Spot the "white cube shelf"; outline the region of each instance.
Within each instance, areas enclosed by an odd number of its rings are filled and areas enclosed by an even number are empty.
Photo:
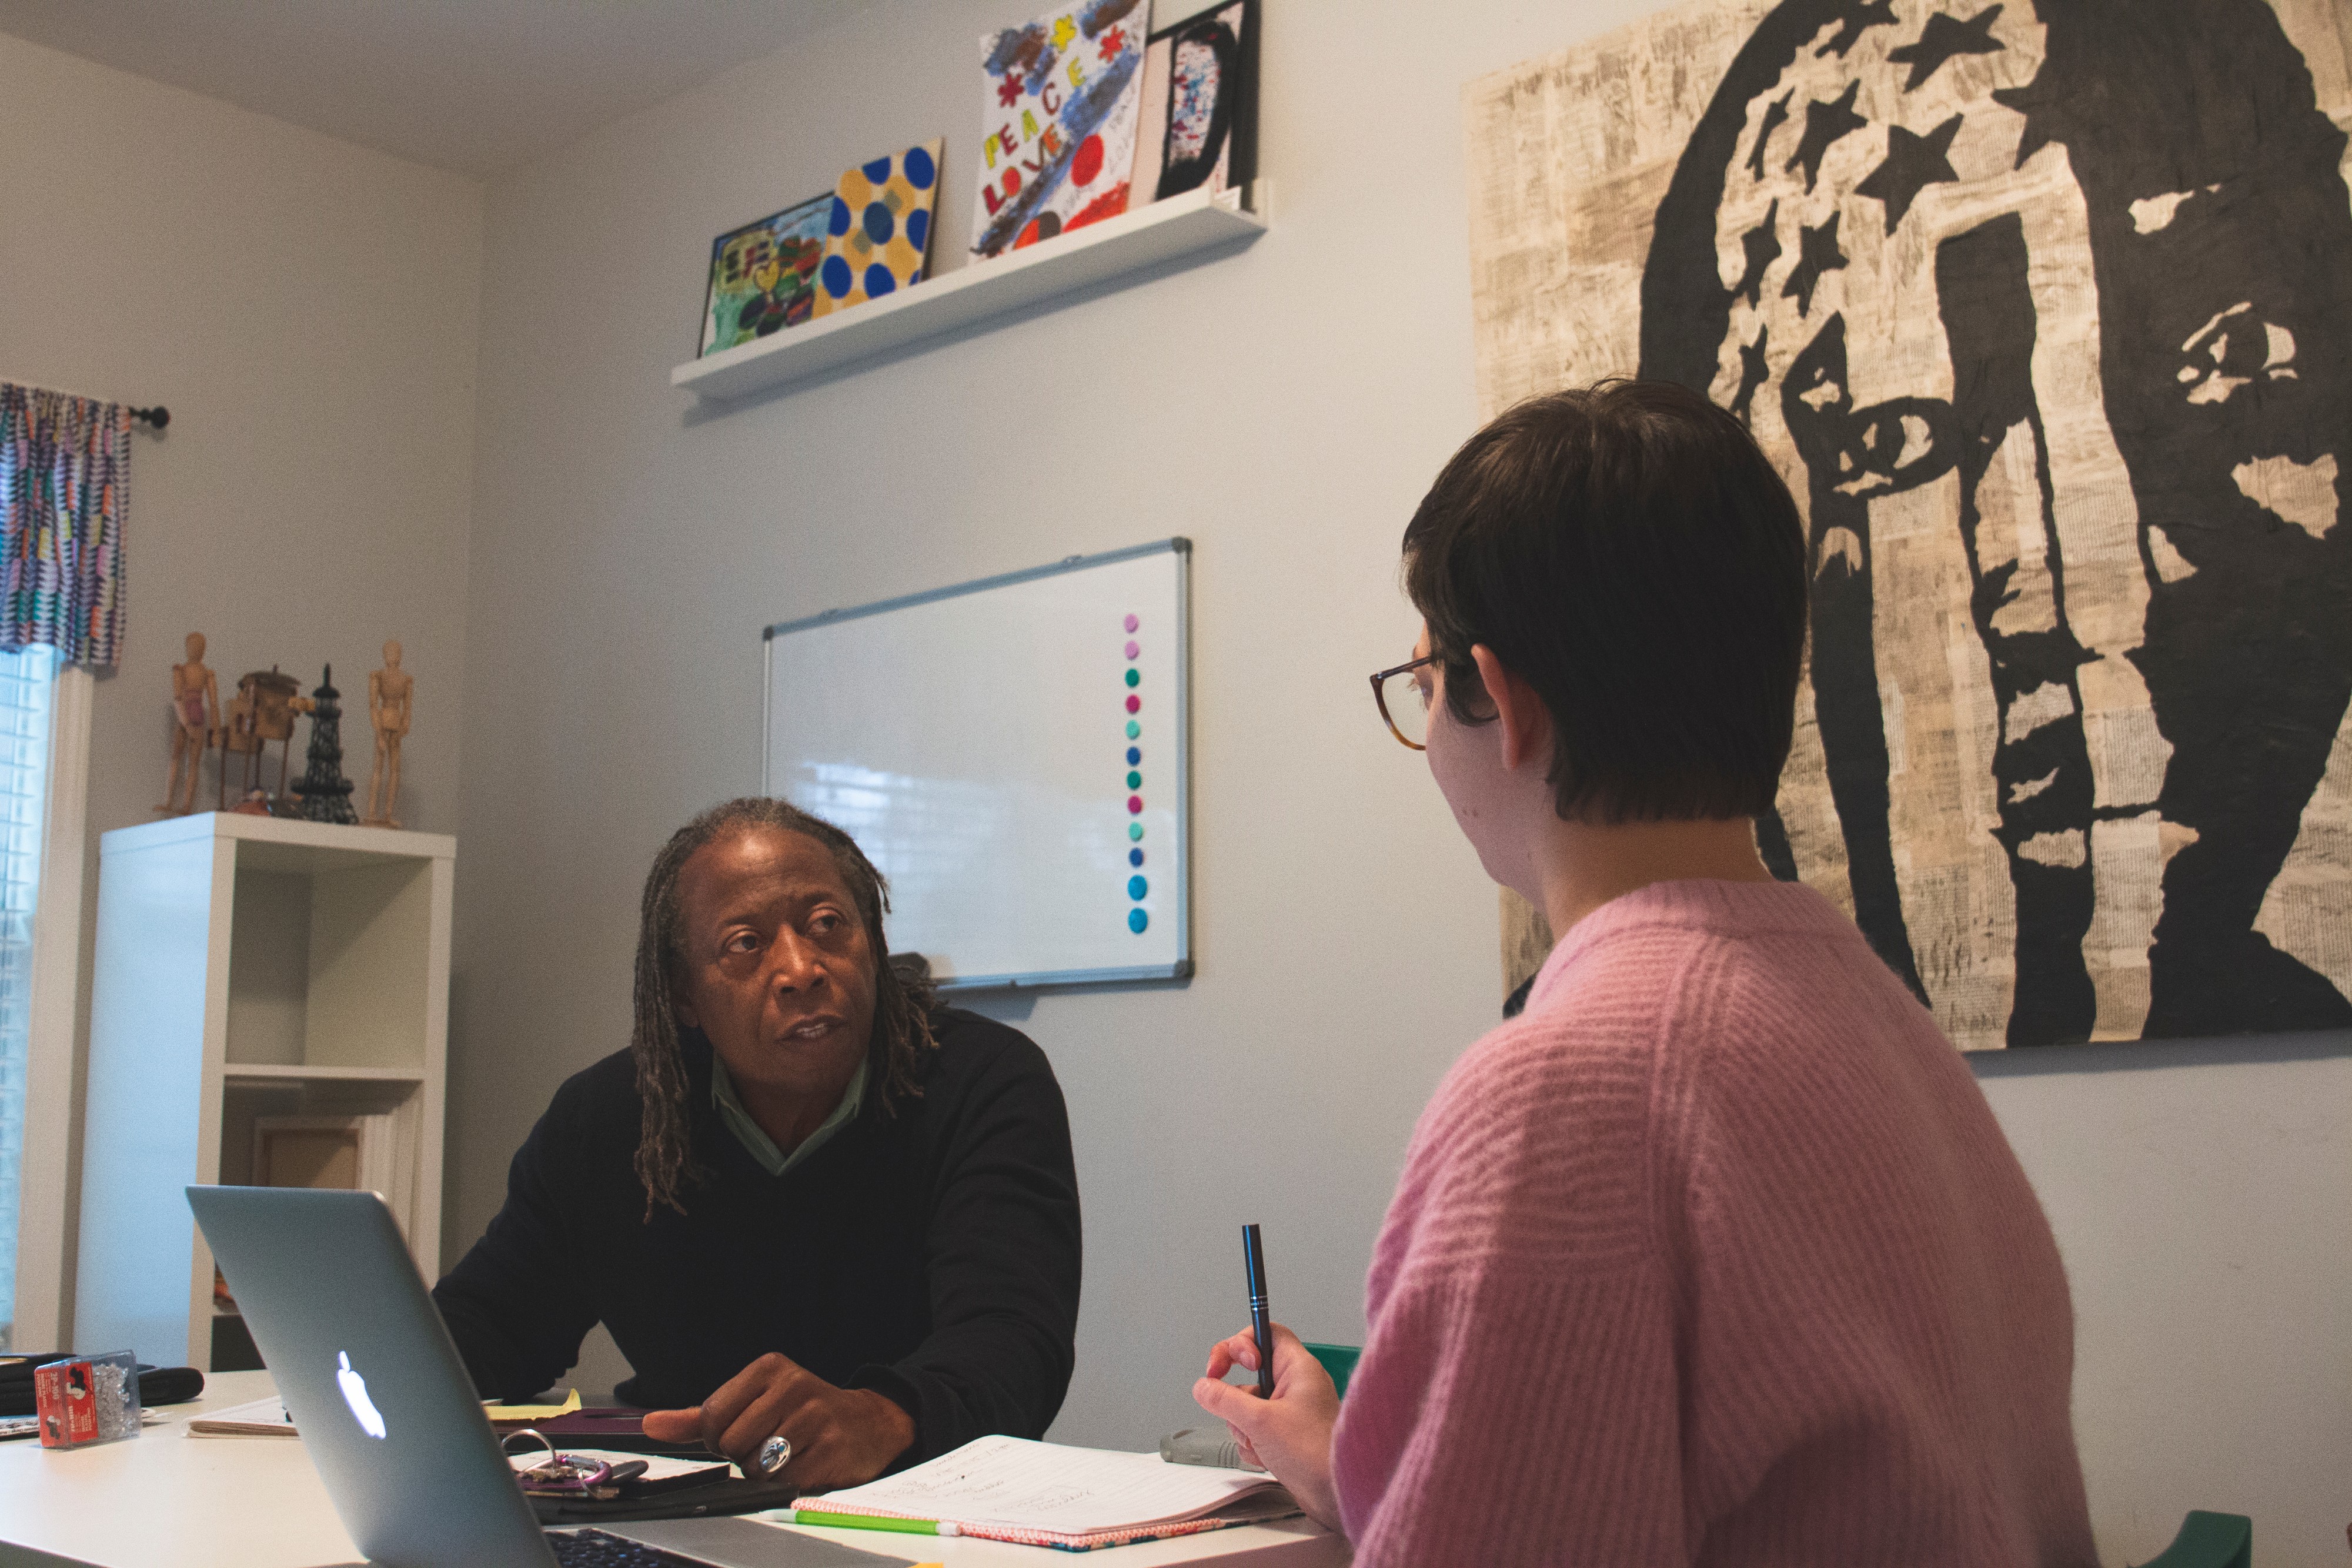
[[[110,832],[101,838],[74,1343],[134,1349],[143,1362],[214,1366],[214,1260],[184,1202],[185,1186],[249,1181],[259,1117],[367,1117],[380,1146],[373,1167],[427,1278],[437,1270],[454,839],[446,836],[211,812]]]

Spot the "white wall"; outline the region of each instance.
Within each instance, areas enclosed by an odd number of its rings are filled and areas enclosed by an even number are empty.
[[[416,725],[406,749],[402,817],[410,827],[456,832],[465,638],[463,584],[471,489],[482,199],[480,185],[0,34],[0,378],[171,410],[168,432],[133,431],[126,539],[127,627],[118,673],[98,681],[91,742],[85,916],[95,907],[97,835],[152,818],[169,765],[168,674],[189,631],[204,632],[225,702],[243,672],[278,664],[310,688],[330,662],[344,696],[345,772],[364,787],[371,758],[364,687],[385,638],[400,638],[416,683]],[[310,727],[302,724],[292,754],[299,771]],[[214,800],[209,763],[198,803]]]
[[[1313,1338],[1358,1339],[1363,1269],[1412,1120],[1444,1068],[1496,1010],[1496,901],[1420,766],[1380,727],[1362,677],[1402,655],[1415,626],[1393,583],[1397,536],[1430,476],[1474,422],[1459,85],[1630,19],[1642,0],[1558,7],[1268,1],[1262,167],[1279,185],[1275,230],[1247,251],[966,334],[809,388],[712,415],[668,391],[666,372],[691,352],[710,236],[826,187],[845,165],[938,133],[951,138],[936,256],[951,262],[968,231],[980,31],[1024,14],[1002,0],[910,0],[875,7],[491,185],[473,551],[448,1228],[452,1259],[496,1208],[509,1156],[562,1077],[625,1041],[636,888],[656,845],[695,809],[758,785],[759,628],[783,618],[1181,532],[1194,538],[1196,980],[992,1004],[1050,1052],[1072,1107],[1088,1230],[1078,1371],[1056,1435],[1134,1447],[1198,1417],[1184,1393],[1210,1340],[1244,1321],[1236,1227],[1265,1224],[1278,1312]],[[2334,1562],[2352,1497],[2344,1474],[2348,1071],[2340,1039],[2296,1060],[2102,1071],[2089,1054],[1990,1085],[2042,1190],[2073,1267],[2085,1343],[2079,1402],[2096,1513],[2110,1560],[2152,1556],[2189,1506],[2255,1506],[2265,1563]]]

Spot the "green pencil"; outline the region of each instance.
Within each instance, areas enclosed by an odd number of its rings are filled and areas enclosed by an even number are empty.
[[[779,1509],[775,1513],[785,1517],[786,1522],[816,1527],[865,1529],[907,1533],[954,1536],[961,1533],[953,1522],[874,1515],[828,1512],[805,1509]]]

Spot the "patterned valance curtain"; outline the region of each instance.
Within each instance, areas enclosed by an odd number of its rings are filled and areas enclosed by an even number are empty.
[[[131,415],[127,406],[0,382],[0,646],[53,645],[65,662],[88,666],[113,666],[121,632],[122,541]]]

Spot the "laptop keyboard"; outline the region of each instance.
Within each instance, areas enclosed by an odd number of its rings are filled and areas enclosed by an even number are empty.
[[[548,1531],[546,1537],[561,1568],[711,1568],[707,1563],[592,1529],[584,1529],[572,1532]]]

